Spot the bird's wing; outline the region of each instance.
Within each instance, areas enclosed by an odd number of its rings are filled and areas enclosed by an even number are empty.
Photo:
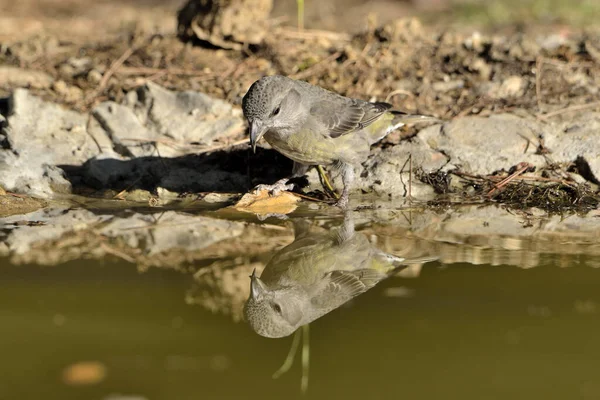
[[[336,296],[346,297],[349,299],[358,295],[368,290],[374,286],[387,275],[377,270],[367,269],[361,269],[363,270],[351,271],[337,270],[329,273],[329,281],[322,295],[327,297]]]
[[[360,130],[374,122],[392,107],[390,104],[381,102],[372,103],[354,99],[349,99],[336,96],[331,98],[319,101],[310,108],[310,113],[317,123],[325,127],[330,137],[335,138],[356,131]]]

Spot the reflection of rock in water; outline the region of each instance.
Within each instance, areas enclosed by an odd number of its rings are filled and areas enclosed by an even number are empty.
[[[54,205],[25,215],[16,215],[0,218],[0,256],[7,256],[13,264],[33,263],[51,265],[82,259],[124,260],[137,265],[140,270],[151,267],[178,269],[194,278],[186,295],[189,302],[240,320],[243,306],[249,294],[248,276],[255,266],[259,273],[272,254],[294,240],[291,228],[286,226],[226,220],[225,217],[248,219],[247,214],[235,214],[231,209],[197,215],[189,212],[148,208],[143,212],[127,210],[134,203],[99,200],[89,205],[93,210]],[[353,253],[353,246],[368,248],[367,241],[382,251],[406,258],[435,255],[443,265],[464,262],[479,265],[513,265],[524,268],[539,266],[582,266],[599,267],[600,243],[598,210],[584,216],[574,215],[569,216],[520,214],[498,207],[473,207],[413,212],[376,208],[356,213],[362,219],[370,222],[351,240],[334,244],[345,259],[354,254],[353,262],[369,262]],[[311,222],[312,237],[333,241],[327,230],[336,221],[329,218],[319,218],[314,214],[304,219]],[[398,272],[403,277],[418,277],[420,265],[414,264]],[[314,240],[301,232],[296,238],[296,247]],[[366,275],[355,279],[376,282],[379,276]]]
[[[26,216],[15,216],[4,218],[1,222],[4,229],[0,234],[4,246],[1,251],[12,257],[13,263],[35,263],[45,265],[51,265],[82,258],[92,258],[99,259],[109,256],[146,266],[166,266],[171,268],[211,256],[210,247],[227,239],[239,236],[244,230],[244,223],[193,215],[187,213],[172,211],[148,214],[113,210],[117,215],[106,213],[95,213],[87,210],[59,207],[39,210]]]
[[[550,216],[542,212],[516,212],[502,207],[486,206],[469,206],[446,210],[442,213],[423,212],[410,215],[406,214],[387,221],[385,225],[372,228],[366,231],[379,237],[378,245],[382,250],[401,255],[409,249],[427,248],[430,254],[435,254],[443,264],[464,263],[479,265],[512,265],[524,268],[529,268],[543,265],[564,267],[576,264],[594,267],[598,265],[593,256],[600,255],[599,237],[598,211],[592,211],[586,215]],[[378,219],[386,219],[381,214]]]
[[[243,306],[249,294],[247,279],[254,269],[261,271],[271,253],[292,241],[293,237],[290,229],[284,227],[264,225],[265,226],[247,225],[242,236],[228,239],[215,244],[205,249],[205,262],[195,263],[196,269],[193,275],[194,282],[186,294],[186,303],[195,304],[213,312],[231,316],[235,321],[239,321],[242,317]],[[206,265],[206,261],[210,261],[210,265]]]
[[[296,225],[296,236],[294,242],[278,251],[266,266],[259,279],[254,272],[251,277],[251,291],[244,310],[248,323],[258,334],[268,337],[282,337],[290,335],[299,327],[307,324],[344,304],[351,299],[368,290],[402,266],[405,259],[382,252],[373,246],[364,234],[355,232],[351,215],[347,214],[341,228],[320,234],[312,233],[304,227]]]
[[[174,268],[192,263],[198,268],[212,264],[216,259],[233,259],[241,255],[253,258],[251,262],[293,240],[290,229],[281,226],[252,224],[208,217],[174,210],[156,212],[157,208],[148,209],[146,214],[123,209],[134,204],[120,201],[100,201],[91,205],[95,211],[66,206],[53,206],[23,215],[0,217],[0,255],[9,256],[13,263],[34,263],[51,265],[81,258],[119,258],[138,265]],[[471,206],[441,211],[429,210],[410,213],[375,209],[371,214],[368,210],[360,212],[360,218],[371,221],[371,226],[361,230],[379,249],[406,258],[430,254],[436,255],[442,263],[500,264],[533,267],[541,264],[563,266],[572,264],[578,255],[578,265],[599,266],[594,257],[600,255],[599,210],[583,215],[557,216],[519,214],[500,207],[483,207]],[[228,212],[223,217],[242,217]]]
[[[189,304],[197,304],[215,313],[219,313],[231,316],[234,321],[239,321],[242,317],[243,306],[250,292],[247,282],[248,277],[255,269],[261,272],[265,265],[260,262],[249,262],[248,258],[241,258],[222,260],[213,263],[208,267],[202,268],[194,274],[194,279],[195,283],[186,296],[186,302]]]

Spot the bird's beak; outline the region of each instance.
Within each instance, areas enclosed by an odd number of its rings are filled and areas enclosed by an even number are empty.
[[[256,276],[256,271],[254,268],[252,275],[250,276],[251,280],[251,297],[253,300],[257,300],[267,289],[265,284]]]
[[[250,143],[252,147],[254,154],[256,151],[256,147],[257,143],[262,137],[266,132],[267,130],[260,121],[255,120],[251,122],[250,131]]]

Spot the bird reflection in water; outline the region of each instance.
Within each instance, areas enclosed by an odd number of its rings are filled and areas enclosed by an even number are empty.
[[[296,332],[289,352],[282,366],[272,377],[277,378],[289,370],[292,365],[302,337],[302,367],[301,390],[304,394],[308,388],[309,354],[309,323],[335,309],[357,296],[365,292],[387,277],[411,264],[432,261],[436,258],[422,258],[409,260],[386,253],[373,246],[364,234],[355,231],[354,222],[350,212],[346,212],[343,223],[339,228],[323,233],[311,233],[305,221],[296,221],[294,225],[295,238],[293,242],[276,253],[265,267],[259,278],[254,271],[251,277],[251,286],[250,295],[244,307],[245,318],[254,331],[263,336],[271,338],[284,337]]]
[[[267,264],[260,277],[254,272],[251,276],[251,291],[244,308],[245,318],[253,330],[260,335],[271,338],[279,338],[287,336],[318,318],[339,307],[353,298],[369,290],[382,280],[409,264],[420,263],[433,259],[408,260],[384,252],[373,246],[364,234],[355,231],[354,224],[351,213],[347,212],[341,227],[325,233],[311,234],[305,225],[300,222],[294,223],[295,239],[291,244],[278,251]]]

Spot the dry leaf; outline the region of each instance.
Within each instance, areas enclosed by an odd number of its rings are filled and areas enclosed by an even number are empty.
[[[284,215],[293,212],[297,207],[297,203],[300,199],[292,193],[286,192],[282,192],[275,196],[269,194],[268,190],[262,190],[257,193],[246,193],[233,208],[239,211],[252,213],[264,216],[271,214],[280,214]]]

